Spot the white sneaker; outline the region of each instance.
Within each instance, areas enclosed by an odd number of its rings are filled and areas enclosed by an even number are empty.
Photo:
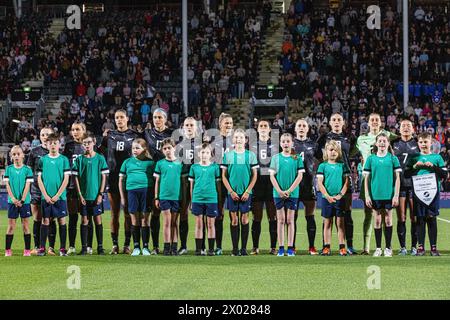
[[[87,254],[92,255],[93,253],[93,249],[91,247],[87,247]]]
[[[67,255],[75,255],[76,253],[76,248],[74,247],[69,247],[68,252],[67,250]]]
[[[206,256],[207,254],[206,248],[205,250],[201,250],[201,256]]]
[[[180,248],[178,251],[178,255],[184,255],[188,253],[188,250],[185,248]]]
[[[382,256],[383,252],[381,248],[377,248],[374,253],[373,255],[374,257],[378,257]]]
[[[385,248],[384,252],[384,256],[387,257],[392,257],[392,249],[389,248]]]

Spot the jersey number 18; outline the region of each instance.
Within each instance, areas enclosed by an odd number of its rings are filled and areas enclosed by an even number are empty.
[[[125,142],[121,141],[123,142],[120,141],[118,143],[117,141],[116,147],[116,151],[124,151],[124,148]]]

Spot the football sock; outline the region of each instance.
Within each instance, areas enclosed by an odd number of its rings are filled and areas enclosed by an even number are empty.
[[[406,245],[406,223],[401,221],[398,221],[397,224],[397,232],[400,245],[401,248],[404,248]]]
[[[253,248],[259,248],[259,240],[261,232],[261,221],[252,220],[252,228],[251,233],[252,231]]]
[[[187,219],[185,220],[180,220],[179,230],[180,234],[181,249],[182,248],[187,248],[187,242],[188,232],[189,224],[188,226],[188,221]]]
[[[24,234],[24,240],[25,248],[26,250],[30,250],[31,244],[31,234]]]
[[[202,239],[195,239],[196,247],[196,251],[199,252],[201,251],[202,243]]]
[[[171,246],[171,250],[173,251],[177,251],[178,245],[178,243],[176,242],[172,242]]]
[[[316,230],[316,224],[314,215],[310,215],[312,216],[306,216],[307,228],[307,232],[308,236],[309,248],[314,247],[315,242]]]
[[[45,248],[48,235],[49,227],[48,225],[41,224],[40,239],[40,246],[41,248]]]
[[[86,250],[87,244],[87,240],[88,226],[83,224],[80,226],[81,232],[81,239],[82,249],[85,250]],[[69,228],[69,238],[70,236],[70,226]]]
[[[150,223],[151,235],[154,249],[159,247],[159,239],[160,223],[160,219],[159,215],[157,216],[152,215]]]
[[[5,249],[7,250],[11,249],[11,245],[13,240],[13,236],[15,235],[8,235],[7,233],[6,238],[6,242]]]
[[[125,247],[129,247],[130,245],[132,233],[131,228],[129,229],[131,230],[125,230],[125,238],[124,245]]]
[[[248,238],[249,234],[249,223],[245,224],[242,224],[241,227],[241,231],[242,245],[242,249],[246,249],[247,247]]]
[[[322,239],[323,247],[325,247],[325,245],[326,245],[324,241],[324,237],[325,231],[324,232],[325,228],[324,222],[322,219]]]
[[[115,233],[111,232],[111,236],[113,244],[113,246],[118,246],[118,233]]]
[[[364,223],[363,228],[364,246],[364,250],[369,251],[370,246],[370,242],[372,226],[372,212],[368,213],[365,212]]]
[[[48,235],[49,243],[49,247],[55,248],[56,234],[57,230],[56,226],[56,222],[57,221],[53,220],[51,222],[50,220]]]
[[[65,249],[66,247],[67,231],[67,227],[66,224],[64,224],[59,226],[60,245],[61,250],[62,249]]]
[[[271,249],[272,248],[276,248],[277,236],[277,221],[275,220],[270,220],[269,223],[270,242]]]
[[[391,248],[392,234],[393,230],[393,226],[392,226],[387,227],[386,225],[385,230],[385,234],[386,248]]]
[[[425,218],[423,217],[418,217],[417,225],[418,243],[419,245],[424,246],[425,244],[425,235],[426,231]]]
[[[215,238],[208,238],[208,242],[209,250],[213,251],[214,249]]]
[[[374,229],[375,231],[376,247],[379,248],[381,248],[382,236],[382,228],[377,229],[377,228]]]
[[[416,248],[418,239],[417,228],[417,222],[415,221],[413,222],[411,222],[411,228],[410,232],[411,236],[411,246]]]
[[[339,244],[339,249],[344,249],[345,248],[345,244]]]
[[[93,244],[93,226],[92,217],[88,217],[87,234],[87,247],[88,247],[92,248]]]
[[[40,241],[40,235],[41,225],[41,221],[34,221],[33,226],[33,233],[34,243],[35,247],[40,247],[41,242]]]
[[[150,236],[150,227],[146,226],[141,228],[142,237],[143,247],[148,249],[149,242]]]
[[[201,250],[205,250],[206,246],[206,228],[207,222],[208,221],[204,220],[203,227],[203,236],[201,240],[202,240]]]
[[[235,226],[234,227],[231,223],[230,226],[230,227],[232,243],[233,250],[238,250],[239,236],[239,224]],[[217,242],[217,239],[216,240]]]
[[[170,252],[170,243],[164,243],[164,252]]]
[[[218,248],[222,248],[223,227],[223,218],[219,219],[216,219],[215,221],[216,239],[216,247]]]
[[[296,212],[294,216],[294,232],[293,243],[293,247],[296,248],[296,239],[297,229],[297,225],[298,213]]]
[[[354,227],[353,220],[351,214],[351,210],[347,210],[344,214],[344,218],[345,236],[348,248],[349,247],[353,247],[353,239]]]
[[[70,214],[69,217],[69,247],[75,247],[77,231],[78,214]]]
[[[133,237],[134,248],[136,249],[136,248],[140,249],[140,233],[141,227],[139,226],[132,225],[131,228],[131,230]]]
[[[437,222],[436,217],[431,217],[433,218],[428,218],[427,224],[428,226],[428,230],[430,245],[432,247],[436,246],[437,242]]]
[[[98,247],[101,248],[103,247],[103,225],[101,224],[95,225],[95,230],[97,241]]]

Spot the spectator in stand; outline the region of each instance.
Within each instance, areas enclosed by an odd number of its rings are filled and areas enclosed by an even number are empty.
[[[181,104],[179,98],[176,94],[177,93],[173,92],[171,97],[169,101],[169,112],[171,116],[172,122],[175,127],[177,127],[179,126],[179,122],[181,110]]]
[[[151,113],[151,109],[147,102],[146,98],[141,106],[140,110],[142,118],[142,123],[145,124],[148,122],[150,111]]]

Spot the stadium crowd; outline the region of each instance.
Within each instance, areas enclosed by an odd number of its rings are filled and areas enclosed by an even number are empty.
[[[410,65],[409,106],[403,111],[402,56],[402,44],[401,13],[390,7],[382,8],[382,24],[380,30],[369,30],[366,26],[367,13],[364,7],[359,9],[347,6],[337,11],[329,10],[318,11],[313,9],[310,1],[293,0],[285,17],[287,35],[281,48],[280,63],[282,69],[281,84],[287,87],[293,110],[303,112],[316,139],[325,129],[332,113],[341,112],[348,124],[346,129],[349,136],[357,137],[367,131],[368,115],[373,112],[381,113],[385,129],[398,134],[400,119],[407,117],[414,122],[416,133],[427,131],[432,133],[436,141],[433,148],[435,153],[441,153],[445,160],[449,161],[450,141],[450,119],[448,105],[450,90],[450,50],[448,46],[450,21],[443,7],[416,7],[411,10],[410,19]],[[306,100],[312,101],[305,107],[299,102]]]

